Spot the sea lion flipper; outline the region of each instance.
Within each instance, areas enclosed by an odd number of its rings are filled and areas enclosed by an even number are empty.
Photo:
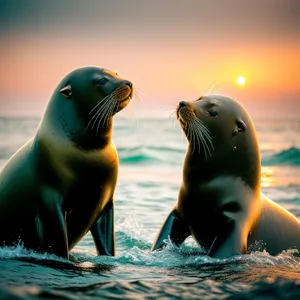
[[[174,244],[178,245],[178,246],[182,244],[187,237],[191,234],[188,227],[186,223],[178,217],[174,209],[171,212],[165,221],[162,227],[157,235],[155,240],[153,243],[151,251],[153,251],[161,248],[166,245],[164,241],[169,238]]]
[[[94,240],[98,256],[99,255],[104,255],[115,256],[115,247],[114,224],[114,204],[112,200],[106,206],[103,212],[96,221],[92,224],[90,231]]]
[[[241,227],[233,220],[227,220],[223,225],[222,223],[222,228],[219,234],[215,238],[208,252],[209,256],[217,258],[224,258],[229,257],[235,255],[246,253],[247,245],[247,240],[243,239],[243,235],[240,229]]]
[[[48,188],[44,188],[43,199],[43,205],[41,206],[40,213],[39,217],[36,218],[36,226],[40,244],[45,252],[49,252],[67,259],[69,258],[68,251],[68,247],[66,227],[65,215],[62,210],[61,205],[62,200],[59,194],[55,190]],[[41,222],[37,222],[38,219]]]

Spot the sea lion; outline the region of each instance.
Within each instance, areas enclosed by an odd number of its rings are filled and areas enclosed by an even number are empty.
[[[294,248],[300,250],[300,221],[290,213],[266,197],[261,192],[261,162],[257,135],[252,121],[246,110],[237,102],[229,98],[219,95],[209,95],[190,102],[181,101],[177,109],[177,118],[187,138],[189,143],[184,162],[182,183],[176,205],[167,218],[153,243],[152,250],[158,249],[164,246],[164,240],[169,237],[175,244],[179,245],[191,234],[197,242],[206,249],[208,255],[217,258],[224,258],[248,252],[250,245],[254,245],[255,241],[262,241],[264,247],[270,254],[275,255],[287,249]]]
[[[133,86],[130,81],[122,79],[114,72],[96,67],[85,67],[73,71],[69,74],[59,83],[50,100],[36,133],[34,137],[30,140],[10,158],[0,174],[0,245],[13,245],[20,240],[26,248],[51,253],[68,258],[69,252],[83,237],[90,230],[95,243],[98,255],[115,255],[114,218],[114,192],[117,180],[118,170],[118,155],[112,139],[113,116],[127,105],[133,96]]]

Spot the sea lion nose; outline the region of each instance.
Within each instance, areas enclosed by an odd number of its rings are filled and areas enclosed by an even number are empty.
[[[188,106],[188,103],[185,101],[181,101],[179,105],[180,108],[187,106]]]
[[[133,86],[131,82],[129,81],[124,81],[124,84],[130,87],[130,89],[132,89],[132,85]]]

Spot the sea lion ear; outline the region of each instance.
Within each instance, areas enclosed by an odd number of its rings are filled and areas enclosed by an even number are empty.
[[[238,133],[246,131],[247,127],[244,121],[240,119],[241,120],[237,120],[236,122],[236,126],[234,130],[233,131],[233,135],[237,135]]]
[[[71,97],[72,93],[71,87],[72,86],[68,85],[64,87],[59,91],[64,97],[69,98]]]

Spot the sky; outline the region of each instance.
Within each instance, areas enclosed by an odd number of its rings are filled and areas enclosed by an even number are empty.
[[[253,117],[300,118],[300,0],[225,0],[221,1],[187,0],[153,0],[149,1],[135,0],[80,1],[0,0],[0,115],[42,115],[56,85],[68,73],[74,69],[89,65],[94,65],[115,71],[122,77],[132,81],[143,99],[137,113],[145,116],[169,115],[180,100],[194,100],[205,94],[218,93],[234,98],[244,105]],[[246,81],[245,86],[239,86],[236,82],[237,76],[244,76]]]

